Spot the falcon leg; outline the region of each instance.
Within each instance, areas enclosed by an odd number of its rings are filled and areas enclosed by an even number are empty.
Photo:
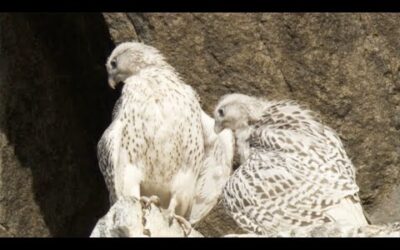
[[[172,223],[174,218],[176,205],[177,205],[176,202],[177,204],[175,197],[173,197],[170,201],[170,202],[169,206],[167,210],[168,210],[168,215],[169,223],[170,227]]]
[[[119,196],[132,197],[140,201],[140,184],[141,182],[140,177],[142,174],[139,168],[134,165],[128,164],[130,165],[125,166],[122,173],[121,172],[122,185],[122,189]]]
[[[173,217],[175,218],[182,228],[184,233],[185,238],[186,237],[190,234],[192,230],[192,226],[190,222],[185,219],[184,217],[174,214]]]
[[[179,223],[183,230],[185,237],[187,236],[191,233],[192,227],[190,223],[186,219],[181,216],[175,214],[175,209],[177,205],[177,201],[175,197],[173,196],[171,200],[168,208],[169,218],[169,225],[172,225],[173,219],[176,219],[178,223]]]
[[[147,208],[150,207],[151,204],[156,204],[154,205],[159,206],[160,204],[160,200],[158,196],[153,195],[149,197],[144,196],[140,197],[140,201],[143,207]]]

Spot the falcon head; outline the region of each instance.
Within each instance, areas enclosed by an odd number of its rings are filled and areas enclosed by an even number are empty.
[[[107,60],[106,67],[108,74],[108,81],[111,88],[115,89],[116,85],[120,83],[125,81],[129,77],[138,73],[143,69],[150,66],[164,66],[166,63],[163,57],[158,50],[153,47],[137,42],[127,42],[119,44],[113,51]]]
[[[243,129],[249,126],[251,123],[259,118],[259,109],[263,106],[261,101],[257,98],[248,96],[243,94],[229,94],[220,98],[218,103],[214,112],[215,123],[214,128],[215,132],[218,133],[227,128],[235,131]]]

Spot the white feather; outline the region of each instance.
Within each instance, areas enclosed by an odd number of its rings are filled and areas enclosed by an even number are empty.
[[[205,158],[196,187],[196,194],[192,208],[189,221],[194,224],[201,220],[216,204],[224,186],[232,171],[232,164],[234,152],[234,137],[232,131],[228,129],[223,130],[221,133],[217,134],[214,131],[214,120],[203,112],[202,113],[202,122],[205,139],[206,150],[205,154]]]

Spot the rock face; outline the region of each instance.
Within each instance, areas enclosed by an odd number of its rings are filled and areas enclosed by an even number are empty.
[[[226,235],[242,235],[247,233],[236,224],[236,223],[225,211],[221,202],[218,202],[216,206],[209,212],[207,216],[206,216],[193,227],[200,232],[206,237],[222,237]]]
[[[203,108],[210,113],[220,96],[227,93],[236,92],[273,98],[291,98],[307,104],[314,110],[320,112],[324,121],[340,133],[346,148],[358,171],[357,180],[361,190],[361,199],[373,223],[382,223],[400,220],[399,204],[400,200],[400,61],[400,14],[357,14],[272,14],[268,13],[178,14],[137,13],[73,14],[4,14],[0,15],[0,236],[89,236],[97,220],[106,214],[108,208],[107,193],[102,177],[98,169],[95,148],[97,141],[110,121],[112,106],[119,93],[108,89],[104,62],[116,43],[133,39],[142,41],[158,48],[189,84],[201,95]],[[229,222],[222,229],[213,226],[224,218],[217,206],[207,220],[197,226],[203,235],[208,236],[238,233]]]

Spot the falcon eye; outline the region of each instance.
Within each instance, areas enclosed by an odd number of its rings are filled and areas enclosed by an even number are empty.
[[[112,60],[110,63],[112,68],[115,69],[117,66],[117,64],[115,60]]]
[[[224,116],[224,112],[223,109],[218,109],[218,112],[219,116],[223,117]]]

